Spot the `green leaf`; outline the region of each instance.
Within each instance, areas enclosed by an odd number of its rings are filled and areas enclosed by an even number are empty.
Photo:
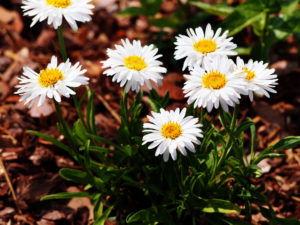
[[[257,163],[266,158],[270,158],[285,157],[286,155],[287,154],[273,153],[266,153],[268,154],[264,154],[256,160],[254,161]]]
[[[105,153],[109,153],[118,154],[119,152],[112,150],[111,150],[107,148],[96,146],[90,146],[89,149],[89,151],[94,152]]]
[[[141,2],[144,13],[147,16],[153,16],[160,11],[161,5],[163,1],[164,0],[140,0],[140,2]]]
[[[299,0],[279,0],[281,8],[282,13],[289,15],[293,15],[294,11],[297,9],[299,2]]]
[[[90,132],[94,134],[97,134],[95,122],[95,112],[94,107],[93,100],[95,93],[95,91],[91,92],[88,86],[87,87],[86,86],[87,90],[88,99],[86,115],[86,122],[89,129],[89,133]]]
[[[96,141],[104,143],[115,147],[115,148],[120,150],[123,151],[123,149],[120,145],[116,144],[113,142],[100,136],[97,136],[92,134],[86,133],[87,136],[93,140],[97,140]]]
[[[229,6],[225,4],[208,4],[203,2],[197,1],[198,2],[192,1],[191,4],[196,6],[211,14],[218,16],[223,16],[225,17],[229,15],[234,11],[234,7]]]
[[[300,143],[300,136],[294,137],[296,136],[292,136],[282,139],[275,144],[267,148],[260,153],[254,160],[254,164],[255,164],[259,163],[262,159],[270,157],[272,158],[275,157],[281,157],[285,155],[283,154],[272,154],[273,151],[281,151],[286,149],[293,148],[299,145]]]
[[[32,134],[36,136],[40,137],[50,142],[56,146],[66,151],[71,155],[73,155],[73,150],[69,147],[56,139],[48,135],[37,131],[29,130],[25,132],[28,132],[26,133]]]
[[[188,200],[189,200],[194,208],[197,209],[201,210],[202,212],[209,213],[236,213],[240,212],[240,208],[236,205],[228,200],[218,199],[212,198],[214,199],[205,199],[195,195],[191,196],[190,196]]]
[[[151,217],[151,215],[150,211],[146,209],[143,209],[137,212],[133,213],[132,213],[127,216],[126,221],[128,223],[139,222],[144,220],[148,221]]]
[[[112,206],[110,207],[104,211],[104,213],[97,219],[96,220],[94,223],[94,225],[104,225],[106,220],[114,207]]]
[[[71,181],[75,183],[82,184],[87,184],[89,183],[88,178],[88,174],[85,172],[79,170],[66,168],[61,168],[59,172],[60,176],[66,180]]]
[[[256,152],[256,128],[255,124],[251,124],[253,125],[250,125],[251,141],[251,161],[254,157]],[[251,118],[248,117],[247,119],[248,121],[252,121]]]
[[[158,224],[171,225],[175,225],[173,219],[167,211],[166,209],[162,208],[156,209],[158,208],[149,208],[147,209],[143,209],[136,212],[132,213],[127,216],[126,221],[129,225],[154,225]]]
[[[238,47],[234,50],[236,51],[238,55],[250,55],[251,51],[251,47]]]
[[[239,126],[238,127],[234,132],[234,136],[236,137],[240,135],[242,131],[243,132],[244,131],[253,125],[256,125],[253,123],[254,122],[249,120],[244,122]]]
[[[235,8],[234,12],[227,17],[222,23],[222,26],[225,30],[229,30],[229,36],[237,33],[247,26],[252,24],[255,22],[264,18],[266,11],[265,5],[264,4],[262,0],[247,0],[246,2],[241,4],[237,7]]]
[[[149,23],[154,26],[161,28],[169,27],[170,28],[176,28],[181,21],[177,18],[171,17],[167,17],[163,18],[157,18],[157,19],[155,18],[149,19]]]
[[[270,19],[269,26],[269,31],[270,29],[272,33],[273,32],[275,38],[274,42],[278,40],[285,40],[291,33],[292,35],[293,29],[290,29],[288,25],[285,21],[284,18],[280,17],[274,17]]]
[[[159,111],[161,107],[160,107],[158,102],[150,98],[148,99],[147,100],[150,105],[151,109],[155,112],[159,112]]]
[[[131,16],[135,17],[136,16],[142,15],[147,16],[154,16],[160,10],[162,2],[162,0],[140,0],[141,6],[142,7],[129,7],[118,14],[120,15]]]
[[[280,26],[280,29],[286,32],[295,33],[300,33],[300,9],[299,9],[295,11],[294,12],[291,16],[284,16],[283,14],[282,18],[284,22],[285,23]]]
[[[96,193],[91,200],[92,204],[94,207],[94,218],[96,219],[100,217],[103,213],[103,199],[104,195],[101,193]]]
[[[74,132],[77,137],[81,142],[81,144],[86,142],[87,138],[86,134],[85,136],[86,131],[83,126],[80,120],[77,120],[74,124]]]
[[[80,198],[91,198],[92,196],[91,194],[83,192],[61,192],[63,193],[58,193],[45,196],[41,198],[41,201],[56,199],[63,199]]]
[[[205,133],[204,138],[202,141],[202,142],[200,146],[200,150],[201,154],[205,149],[207,149],[209,142],[211,139],[211,137],[216,130],[217,129],[213,126]]]
[[[203,208],[200,210],[206,213],[237,213],[240,211],[239,207],[235,205],[229,201],[224,200],[220,199],[207,199],[203,204]]]
[[[295,219],[288,219],[276,217],[275,221],[279,223],[277,224],[288,225],[300,225],[300,221],[299,221]]]
[[[299,145],[300,143],[300,136],[290,136],[283,139],[282,139],[275,144],[267,148],[265,151],[267,153],[274,151],[281,151],[286,149],[293,148]]]
[[[141,15],[145,14],[144,13],[144,12],[143,8],[139,7],[129,7],[127,8],[121,12],[117,14],[120,14],[118,15],[130,16],[135,17]]]
[[[166,108],[168,104],[169,100],[169,90],[168,90],[165,95],[162,99],[160,103],[161,103],[162,108]]]
[[[150,92],[150,99],[149,97],[148,101],[151,107],[154,112],[159,112],[161,108],[165,108],[167,106],[169,99],[169,92],[168,90],[163,98],[162,99],[156,91],[157,90],[153,89]]]

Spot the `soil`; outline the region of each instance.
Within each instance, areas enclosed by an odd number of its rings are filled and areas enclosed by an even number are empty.
[[[57,118],[54,105],[50,101],[37,108],[35,104],[30,110],[19,101],[19,96],[14,94],[18,82],[17,77],[22,74],[22,67],[26,66],[38,71],[47,65],[52,55],[60,56],[56,31],[45,23],[39,23],[30,29],[31,18],[22,16],[20,0],[0,1],[0,155],[3,165],[0,164],[0,224],[36,224],[40,225],[73,224],[89,224],[92,220],[92,206],[88,199],[57,200],[40,202],[40,198],[48,194],[65,191],[81,191],[83,187],[64,181],[58,174],[59,168],[79,168],[72,159],[64,152],[45,140],[26,133],[27,130],[37,130],[48,134],[60,140],[65,138],[57,131],[56,124]],[[95,8],[92,22],[81,24],[78,32],[72,31],[67,24],[62,25],[69,56],[72,62],[79,61],[87,71],[87,75],[90,79],[89,87],[97,93],[94,101],[96,112],[96,123],[100,135],[111,140],[116,140],[116,134],[120,124],[118,119],[121,90],[118,84],[112,83],[111,78],[104,76],[100,61],[106,59],[106,48],[111,48],[123,38],[138,39],[144,44],[153,43],[168,44],[162,50],[164,65],[170,69],[165,76],[163,85],[159,90],[160,96],[170,91],[170,109],[187,105],[182,92],[183,77],[181,71],[181,63],[176,64],[171,59],[174,49],[173,43],[175,31],[171,29],[163,29],[167,34],[161,42],[156,42],[161,30],[149,24],[145,17],[131,18],[117,15],[126,5],[135,6],[139,1],[94,0]],[[273,46],[270,55],[270,67],[275,68],[279,78],[278,93],[272,95],[270,99],[258,97],[252,103],[247,99],[242,100],[239,118],[251,117],[255,121],[258,131],[259,149],[263,149],[281,138],[292,135],[300,135],[300,68],[299,45],[291,35],[286,41]],[[264,183],[266,187],[266,194],[276,213],[279,217],[300,219],[300,147],[285,150],[286,157],[264,160],[260,165],[264,172],[263,176],[253,183]],[[69,99],[63,98],[62,106],[63,116],[70,125],[77,120],[75,107]],[[249,28],[233,39],[240,46],[257,41]],[[163,4],[160,16],[167,16],[179,8],[176,0],[166,0]],[[253,224],[268,224],[261,214],[255,214],[252,221]],[[150,108],[147,102],[148,89],[143,100],[145,109],[142,115],[146,116]],[[15,193],[14,197],[5,177],[6,170]],[[78,88],[78,96],[84,94],[84,88]],[[218,18],[212,17],[212,23],[219,24]],[[244,139],[249,140],[248,133]],[[133,99],[135,93],[130,93]]]

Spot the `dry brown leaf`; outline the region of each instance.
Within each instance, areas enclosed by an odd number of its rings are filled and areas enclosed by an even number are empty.
[[[19,33],[21,33],[23,29],[24,26],[20,15],[16,11],[12,11],[8,10],[1,6],[0,7],[0,24],[3,24],[6,29],[9,30],[15,31]]]
[[[46,98],[46,99],[42,105],[40,106],[36,105],[38,104],[38,101],[35,102],[32,106],[29,111],[29,115],[34,118],[46,117],[50,116],[54,111],[55,113],[55,107],[53,105],[52,101]]]

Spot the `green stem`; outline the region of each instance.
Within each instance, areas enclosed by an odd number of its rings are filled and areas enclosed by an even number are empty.
[[[196,220],[194,216],[192,218],[192,225],[196,225]]]
[[[67,61],[68,58],[65,44],[62,30],[62,26],[59,26],[57,30],[60,51],[64,62]],[[83,114],[82,114],[78,100],[76,95],[72,95],[72,98],[76,109],[80,119],[84,127],[87,128],[87,126],[84,120]],[[77,90],[75,88],[71,88],[75,91]]]
[[[76,96],[77,95],[72,95],[73,101],[79,117],[80,119],[82,124],[87,131],[88,129],[88,127],[84,119],[84,117],[81,110],[78,100]]]
[[[268,30],[268,26],[270,14],[267,10],[265,17],[264,26],[262,36],[262,45],[265,46],[265,41],[267,36]]]
[[[127,128],[130,129],[129,124],[129,120],[128,105],[127,107],[128,101],[128,95],[125,90],[125,87],[122,92],[121,103],[122,101],[121,108],[122,106],[121,110],[123,108],[122,112],[123,114],[122,123],[124,123]]]
[[[74,142],[72,138],[71,133],[72,132],[70,128],[67,124],[62,115],[62,112],[59,104],[54,98],[54,102],[57,114],[59,118],[59,120],[62,125],[66,136],[68,140],[72,147],[71,149],[72,149],[75,154],[74,156],[73,154],[74,159],[80,163],[81,165],[81,159],[78,153],[74,144]]]
[[[65,45],[62,31],[62,26],[59,26],[57,30],[59,43],[60,47],[60,51],[62,55],[63,61],[66,61],[68,59]]]
[[[261,42],[262,40],[262,46],[265,46],[265,43],[268,31],[268,26],[270,14],[269,4],[269,0],[266,0],[265,3],[266,4],[265,15],[264,26],[263,28]]]
[[[177,167],[176,166],[175,162],[172,162],[173,166],[173,169],[177,180],[178,184],[181,194],[184,194],[184,191],[183,186],[181,180],[179,176],[179,172]]]
[[[234,108],[232,120],[230,126],[230,130],[232,135],[234,129],[236,125],[237,119],[238,114],[239,106],[237,103]]]
[[[229,154],[231,150],[232,143],[234,140],[233,132],[235,128],[237,120],[238,111],[239,105],[236,104],[234,108],[234,110],[231,122],[229,128],[227,125],[224,117],[224,113],[223,109],[220,109],[220,114],[221,122],[226,130],[229,136],[229,138],[228,142],[227,142],[224,150],[222,153],[220,160],[218,161],[217,168],[223,163],[224,159],[226,159]]]
[[[228,134],[230,134],[230,129],[226,122],[225,115],[225,113],[223,109],[222,108],[221,106],[219,109],[219,111],[220,121],[222,125]]]
[[[246,221],[251,221],[251,217],[252,213],[250,201],[247,199],[248,200],[244,199],[245,201],[245,207]]]

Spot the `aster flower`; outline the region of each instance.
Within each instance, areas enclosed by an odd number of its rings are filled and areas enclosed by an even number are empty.
[[[275,93],[276,93],[276,90],[272,89],[279,83],[277,83],[278,79],[276,74],[274,74],[275,70],[273,69],[268,69],[268,64],[266,63],[264,64],[261,60],[260,62],[256,61],[254,61],[250,59],[246,65],[243,60],[241,58],[237,57],[236,64],[236,70],[241,73],[246,73],[246,75],[245,80],[246,78],[248,84],[247,87],[248,91],[247,93],[249,96],[251,102],[253,99],[253,93],[259,94],[260,95],[264,95],[269,98],[270,96],[268,92]]]
[[[103,72],[108,76],[113,76],[112,81],[120,83],[121,88],[126,84],[126,91],[127,93],[130,89],[137,92],[140,90],[140,86],[143,86],[145,82],[150,90],[152,88],[150,80],[157,84],[161,84],[163,77],[160,73],[166,73],[166,68],[162,67],[162,63],[158,59],[163,55],[157,55],[158,49],[152,45],[148,45],[142,46],[140,41],[134,40],[132,45],[128,39],[125,40],[121,40],[123,46],[119,45],[115,45],[116,50],[108,49],[107,51],[108,59],[102,62],[104,68],[110,68]]]
[[[15,86],[20,89],[14,93],[22,95],[20,101],[26,100],[25,104],[32,101],[29,107],[39,98],[38,106],[40,106],[44,101],[46,97],[50,98],[50,99],[54,98],[58,102],[62,101],[61,100],[60,94],[68,98],[72,95],[77,94],[70,88],[88,84],[89,78],[82,76],[87,70],[81,70],[81,66],[78,61],[73,67],[68,59],[65,63],[57,64],[57,58],[54,56],[52,56],[51,61],[48,65],[46,69],[42,70],[38,73],[27,67],[22,68],[24,69],[23,76],[17,78],[20,80],[20,84]]]
[[[228,105],[233,107],[235,103],[239,104],[240,94],[246,94],[248,90],[246,89],[247,83],[245,77],[245,73],[241,73],[234,70],[234,65],[233,61],[229,59],[225,56],[216,56],[213,61],[208,59],[204,59],[204,63],[203,68],[199,66],[195,66],[191,72],[191,75],[185,75],[186,81],[183,88],[186,97],[188,97],[188,104],[192,104],[194,102],[195,107],[200,107],[207,108],[209,113],[213,107],[217,109],[221,105],[224,110],[228,112]]]
[[[33,20],[31,24],[31,27],[37,23],[47,19],[48,25],[52,24],[56,30],[62,23],[63,16],[72,28],[75,32],[78,28],[76,21],[82,22],[86,22],[91,20],[92,13],[91,9],[95,7],[91,4],[89,4],[92,0],[23,0],[22,8],[24,12],[24,15],[33,16]]]
[[[205,33],[201,27],[196,28],[195,30],[191,29],[187,29],[188,36],[184,35],[180,35],[176,37],[175,48],[176,49],[175,54],[175,59],[178,60],[184,58],[186,58],[183,65],[183,71],[188,67],[192,68],[197,65],[201,65],[204,58],[211,58],[217,55],[234,55],[238,54],[232,49],[235,49],[237,45],[231,42],[232,38],[233,37],[227,38],[228,31],[226,31],[221,35],[222,28],[218,28],[216,32],[213,31],[210,24],[207,24],[205,31]]]
[[[143,128],[143,132],[149,133],[143,136],[143,145],[150,142],[151,144],[147,147],[150,149],[156,148],[155,156],[162,155],[165,162],[169,160],[169,155],[171,155],[172,159],[175,160],[177,159],[177,150],[181,152],[185,156],[187,155],[186,148],[191,152],[195,152],[195,148],[194,144],[200,144],[198,137],[202,138],[203,137],[201,129],[202,125],[198,123],[198,118],[194,118],[191,116],[185,116],[186,112],[186,108],[180,111],[178,107],[175,111],[166,111],[162,108],[159,113],[152,112],[152,116],[148,116],[150,123],[144,123]]]

